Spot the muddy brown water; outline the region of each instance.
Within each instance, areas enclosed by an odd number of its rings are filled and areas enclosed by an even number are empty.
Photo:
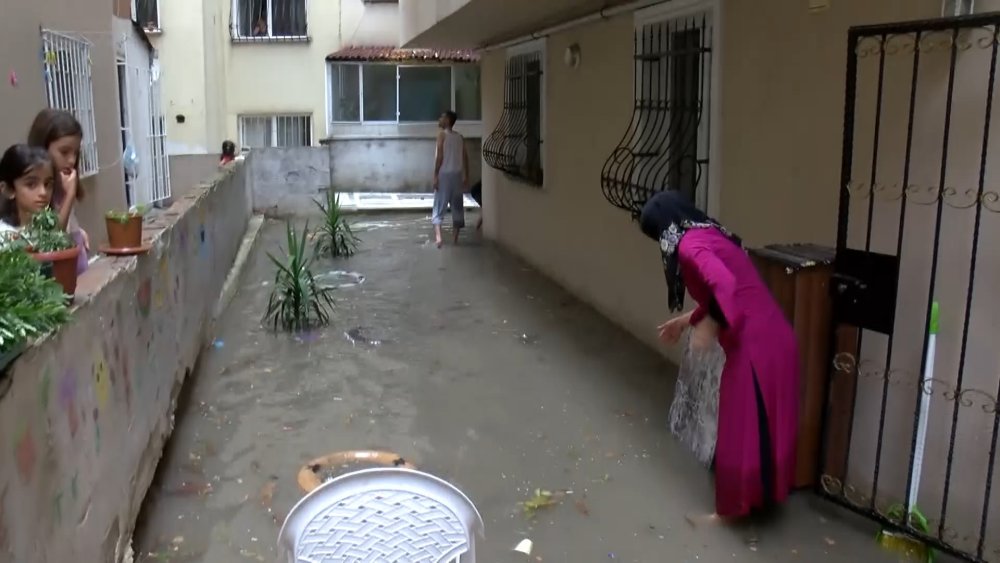
[[[143,510],[135,540],[136,560],[226,563],[276,560],[276,536],[285,515],[300,497],[295,474],[307,460],[338,450],[386,449],[457,485],[476,503],[486,523],[486,540],[478,545],[481,562],[526,561],[510,551],[523,537],[534,540],[533,562],[635,561],[895,561],[875,547],[873,526],[835,511],[808,493],[799,493],[773,521],[735,527],[692,527],[684,516],[713,510],[711,475],[674,442],[666,427],[674,367],[518,260],[471,235],[458,247],[433,248],[426,218],[419,215],[391,215],[361,221],[362,251],[350,260],[319,260],[315,273],[343,271],[364,275],[364,282],[337,289],[335,319],[329,327],[300,335],[275,335],[260,327],[273,273],[264,251],[274,251],[285,236],[282,224],[269,221],[249,262],[238,292],[184,392],[176,426]],[[538,489],[569,491],[558,504],[527,517],[520,504]]]

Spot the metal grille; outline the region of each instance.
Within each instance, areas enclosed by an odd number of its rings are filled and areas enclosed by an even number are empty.
[[[81,177],[88,177],[98,173],[99,167],[94,106],[91,51],[93,45],[85,39],[49,30],[41,30],[44,61],[43,71],[46,85],[47,102],[50,108],[62,110],[72,113],[81,124],[83,131],[79,168]]]
[[[235,42],[266,42],[299,41],[308,39],[306,0],[233,0],[233,20],[231,24],[231,36]]]
[[[159,203],[171,197],[169,169],[169,158],[166,152],[165,118],[162,110],[159,68],[144,45],[131,38],[125,42],[117,61],[121,115],[122,143],[125,153],[123,157],[124,164],[127,201],[129,205],[143,205]],[[135,152],[135,161],[129,156],[131,151]]]
[[[312,145],[312,130],[311,115],[281,115],[277,116],[239,116],[239,136],[241,146],[249,149],[271,147],[304,147]]]
[[[504,82],[505,87],[503,112],[495,129],[483,144],[483,159],[491,167],[532,185],[539,186],[543,184],[542,128],[543,86],[544,68],[541,51],[511,57],[507,63]]]
[[[650,196],[661,190],[679,190],[703,208],[707,207],[710,136],[712,53],[713,29],[709,12],[644,25],[636,29],[634,41],[634,65],[635,73],[633,114],[625,134],[604,165],[601,176],[602,189],[606,199],[614,205],[637,216]]]
[[[1000,424],[1000,363],[996,339],[1000,302],[994,289],[1000,284],[1000,257],[988,244],[1000,238],[1000,198],[994,176],[1000,160],[996,147],[996,75],[1000,30],[1000,14],[852,28],[848,37],[845,112],[837,251],[833,279],[835,329],[824,432],[821,489],[823,495],[888,527],[917,537],[938,550],[975,562],[1000,561],[1000,487],[993,487],[998,464],[997,441]]]

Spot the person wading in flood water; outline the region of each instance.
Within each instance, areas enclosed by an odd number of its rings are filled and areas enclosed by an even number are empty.
[[[720,381],[717,439],[714,462],[716,495],[714,515],[689,517],[693,523],[743,517],[786,500],[793,485],[796,454],[799,378],[798,354],[795,333],[736,237],[677,192],[662,192],[652,197],[644,206],[639,223],[644,234],[659,242],[666,275],[670,311],[681,311],[687,288],[698,305],[694,311],[676,317],[659,327],[660,339],[674,345],[686,328],[692,327],[691,346],[694,351],[706,350],[716,337],[727,355]]]
[[[464,215],[464,193],[468,185],[468,157],[463,136],[453,130],[458,115],[452,111],[447,111],[439,118],[439,125],[442,130],[438,135],[437,140],[434,175],[434,196],[432,220],[434,226],[435,242],[439,249],[442,245],[442,226],[444,214],[450,204],[453,224],[453,241],[457,244],[461,229],[465,226]]]

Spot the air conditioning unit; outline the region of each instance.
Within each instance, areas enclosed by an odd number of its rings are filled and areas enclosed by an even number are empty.
[[[974,8],[975,0],[944,0],[942,7],[942,17],[955,17],[969,15],[974,12]]]

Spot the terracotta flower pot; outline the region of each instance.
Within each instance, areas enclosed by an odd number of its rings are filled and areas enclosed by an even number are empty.
[[[77,262],[80,251],[80,247],[76,246],[70,249],[55,252],[39,253],[31,252],[31,255],[38,261],[44,263],[50,263],[52,266],[52,274],[58,283],[62,286],[65,293],[70,296],[71,302],[75,292],[77,281]]]
[[[141,247],[143,218],[141,215],[130,215],[126,221],[122,222],[114,218],[106,217],[106,227],[108,238],[109,247],[113,249],[136,249]]]

